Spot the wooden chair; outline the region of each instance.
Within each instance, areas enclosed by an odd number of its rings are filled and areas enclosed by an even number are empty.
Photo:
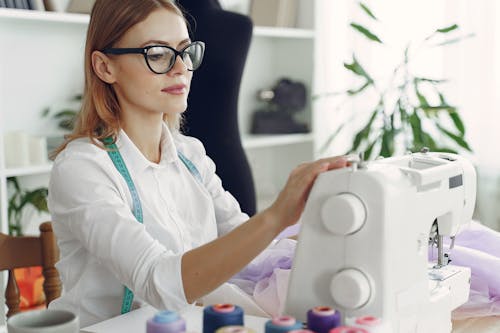
[[[43,289],[45,294],[47,306],[53,300],[59,297],[61,293],[61,282],[55,264],[59,258],[59,252],[50,222],[45,222],[40,225],[40,237],[16,237],[3,234],[0,233],[0,271],[9,270],[7,286],[5,294],[6,302],[8,309],[7,317],[12,316],[19,311],[20,295],[17,283],[14,274],[14,269],[17,268],[37,266],[42,266],[42,272],[44,279]]]

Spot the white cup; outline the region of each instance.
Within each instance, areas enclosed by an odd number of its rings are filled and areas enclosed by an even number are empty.
[[[64,310],[58,310],[48,309],[46,310],[39,310],[23,312],[17,314],[9,318],[7,322],[7,332],[10,333],[79,333],[79,321],[77,316],[71,312]]]

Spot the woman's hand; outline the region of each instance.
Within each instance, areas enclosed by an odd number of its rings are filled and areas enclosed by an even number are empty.
[[[268,213],[272,215],[276,222],[285,228],[296,223],[300,217],[302,213],[310,191],[317,176],[322,172],[334,169],[343,168],[349,164],[346,156],[336,157],[321,159],[314,162],[301,164],[292,171],[285,186],[274,203],[268,209]]]

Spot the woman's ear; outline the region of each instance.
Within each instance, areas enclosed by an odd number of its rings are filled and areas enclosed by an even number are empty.
[[[114,73],[114,66],[111,60],[108,56],[103,53],[99,51],[93,51],[91,56],[92,64],[93,69],[96,75],[103,81],[109,84],[113,84],[116,80]]]

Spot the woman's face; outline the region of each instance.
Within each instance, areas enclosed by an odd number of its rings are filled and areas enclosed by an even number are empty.
[[[144,56],[140,54],[126,54],[110,57],[113,64],[115,81],[113,85],[123,112],[143,112],[150,115],[166,113],[170,115],[181,113],[187,109],[187,98],[193,73],[189,71],[179,55],[171,70],[164,74],[155,74],[148,68]],[[179,51],[191,42],[186,25],[182,17],[166,9],[158,9],[153,12],[143,21],[129,29],[113,48],[141,48],[150,45],[167,45]]]

